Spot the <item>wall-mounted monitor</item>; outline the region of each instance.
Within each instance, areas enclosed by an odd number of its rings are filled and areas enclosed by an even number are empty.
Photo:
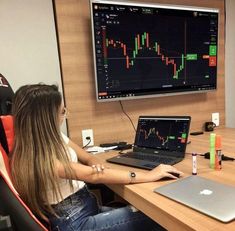
[[[97,101],[109,101],[180,94],[215,90],[217,85],[217,65],[218,43],[218,29],[219,11],[218,9],[173,5],[151,4],[136,2],[118,1],[90,0],[93,48],[96,90]]]

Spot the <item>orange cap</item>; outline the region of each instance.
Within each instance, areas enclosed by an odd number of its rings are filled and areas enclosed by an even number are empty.
[[[216,146],[215,144],[216,148],[217,149],[221,149],[221,136],[220,135],[216,135]]]

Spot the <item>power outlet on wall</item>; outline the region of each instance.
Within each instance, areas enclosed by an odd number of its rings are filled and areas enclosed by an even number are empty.
[[[85,129],[87,130],[82,130],[82,138],[83,146],[89,147],[90,146],[94,146],[94,142],[93,131],[92,129]]]
[[[217,111],[216,113],[212,113],[212,122],[214,122],[216,126],[219,126],[219,114]]]

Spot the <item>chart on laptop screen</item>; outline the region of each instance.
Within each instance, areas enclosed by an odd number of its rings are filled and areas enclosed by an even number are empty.
[[[177,120],[171,119],[173,120],[165,119],[158,119],[142,118],[139,122],[136,137],[135,144],[139,146],[157,149],[162,149],[174,151],[183,151],[185,144],[187,141],[188,122],[184,120],[176,119]]]

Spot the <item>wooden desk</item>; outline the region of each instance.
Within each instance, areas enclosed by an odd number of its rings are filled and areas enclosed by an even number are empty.
[[[235,230],[235,221],[225,224],[187,207],[164,197],[153,192],[156,187],[172,182],[171,179],[170,181],[135,184],[131,185],[108,185],[112,190],[144,213],[160,224],[168,230],[180,231],[189,230],[198,230],[202,231],[207,230],[219,231],[226,230],[226,231]],[[197,157],[198,171],[198,175],[220,182],[235,186],[235,161],[224,161],[222,164],[222,170],[220,171],[213,170],[209,168],[209,160],[202,157]],[[221,128],[214,131],[222,136],[222,152],[228,156],[235,157],[235,144],[234,140],[235,134],[235,129]],[[202,135],[189,137],[190,143],[187,148],[187,153],[195,152],[200,153],[204,153],[209,151],[209,133],[205,133]],[[191,154],[186,154],[185,160],[175,165],[180,170],[184,172],[186,177],[187,176],[191,175],[192,169],[192,163]],[[100,154],[97,156],[104,160],[107,158],[117,154],[117,152],[107,152],[109,153]],[[115,168],[130,169],[134,169],[134,168],[111,164],[107,164]],[[146,171],[144,170],[138,170],[139,171]]]

